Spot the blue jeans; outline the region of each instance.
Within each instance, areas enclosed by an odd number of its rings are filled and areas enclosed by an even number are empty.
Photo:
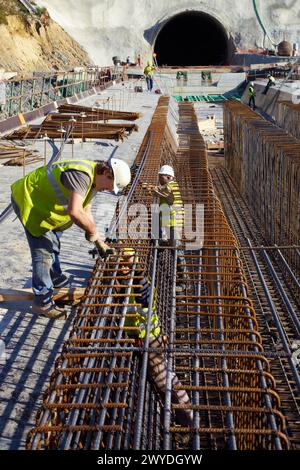
[[[31,253],[32,263],[32,288],[35,295],[35,303],[42,305],[47,303],[52,299],[53,291],[53,284],[62,274],[59,258],[60,248],[60,238],[63,232],[55,232],[49,231],[39,237],[35,237],[30,234],[23,225]],[[15,212],[19,219],[19,209],[15,202],[12,199],[12,204]]]
[[[153,79],[150,77],[146,76],[147,89],[150,91],[152,91],[153,85]]]

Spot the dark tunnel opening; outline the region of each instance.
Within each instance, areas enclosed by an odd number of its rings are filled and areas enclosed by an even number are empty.
[[[208,14],[201,12],[186,12],[177,15],[170,19],[161,30],[156,38],[154,50],[157,55],[157,61],[159,65],[178,66],[221,65],[228,63],[228,38],[225,30],[220,22]]]

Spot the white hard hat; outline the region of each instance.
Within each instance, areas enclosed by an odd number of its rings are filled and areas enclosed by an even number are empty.
[[[168,175],[174,177],[174,170],[171,166],[167,165],[163,165],[160,169],[159,174],[162,175]]]
[[[250,82],[250,86],[253,87],[254,86],[254,82]]]
[[[127,163],[119,159],[113,158],[109,159],[109,163],[113,171],[114,177],[114,194],[118,194],[120,190],[121,190],[130,183],[131,179],[131,174],[130,169]]]

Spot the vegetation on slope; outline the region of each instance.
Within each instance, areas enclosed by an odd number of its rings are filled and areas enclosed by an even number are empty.
[[[18,1],[16,0],[0,0],[0,24],[7,24],[7,16],[11,15],[15,15],[26,16],[28,13],[24,6]]]

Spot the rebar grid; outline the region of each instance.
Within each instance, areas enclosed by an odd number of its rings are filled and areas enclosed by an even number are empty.
[[[239,191],[245,198],[251,210],[253,216],[257,221],[265,238],[270,245],[299,245],[300,233],[299,203],[300,197],[300,141],[284,130],[266,121],[259,115],[246,106],[238,102],[229,101],[224,104],[224,125],[225,165]],[[299,278],[300,271],[300,257],[296,250],[289,250],[286,254],[286,259]],[[287,109],[297,109],[296,105],[291,105]],[[297,118],[294,123],[299,123]]]
[[[214,191],[208,170],[205,144],[199,133],[193,106],[189,103],[179,104],[179,146],[176,153],[175,140],[167,125],[169,98],[161,97],[136,161],[138,181],[133,182],[134,191],[127,189],[130,203],[142,202],[149,206],[153,199],[143,192],[139,182],[157,183],[158,170],[162,164],[173,164],[184,203],[204,205],[204,232],[203,245],[184,251],[185,278],[180,277],[177,260],[178,248],[163,248],[148,238],[126,239],[114,244],[118,256],[103,261],[98,259],[74,321],[71,333],[57,361],[36,420],[36,427],[28,434],[27,449],[162,449],[183,448],[204,449],[280,449],[289,447],[289,441],[285,433],[285,421],[280,411],[280,400],[263,350],[252,303],[248,296],[245,278],[236,240],[229,227]],[[154,284],[157,289],[156,307],[161,322],[164,346],[155,351],[163,353],[167,363],[166,393],[163,398],[146,375],[150,341],[138,342],[126,334],[132,329],[125,325],[125,316],[132,305],[129,301],[132,287],[139,285],[143,270],[147,273],[151,286],[150,312],[154,297]],[[135,248],[134,265],[128,279],[122,279],[125,294],[119,291],[120,279],[119,263],[122,249],[129,246]],[[193,426],[178,425],[175,418],[175,409],[193,409]],[[172,403],[171,388],[186,390],[191,400],[188,404]],[[178,283],[185,285],[182,294],[175,293]],[[191,234],[187,232],[180,242],[182,248]],[[173,386],[173,371],[181,381]],[[150,315],[146,331],[150,332]]]

